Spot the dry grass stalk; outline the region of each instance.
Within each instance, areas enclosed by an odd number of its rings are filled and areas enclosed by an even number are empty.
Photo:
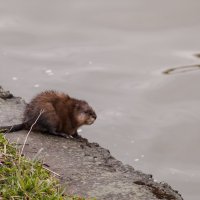
[[[41,110],[37,118],[33,124],[32,125],[26,136],[24,143],[22,147],[20,155],[21,154],[22,156],[23,152],[23,151],[27,141],[29,135],[32,130],[33,127],[37,122],[44,111],[45,110]]]

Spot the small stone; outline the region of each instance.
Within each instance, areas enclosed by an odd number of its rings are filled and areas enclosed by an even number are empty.
[[[13,82],[14,81],[18,80],[18,78],[16,77],[12,77]]]
[[[37,88],[41,85],[38,84],[35,84],[34,87]]]
[[[55,75],[54,74],[51,69],[49,69],[44,72],[49,76]]]
[[[49,70],[44,71],[47,73],[52,73],[52,70],[49,69]]]

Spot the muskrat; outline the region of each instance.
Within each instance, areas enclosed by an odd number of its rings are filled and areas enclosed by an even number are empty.
[[[36,124],[32,128],[33,131],[47,132],[47,133],[55,135],[59,135],[64,137],[68,137],[69,135],[73,137],[78,137],[77,129],[83,125],[91,125],[95,121],[97,117],[95,112],[92,108],[86,101],[80,100],[73,98],[66,94],[49,90],[51,91],[46,91],[39,94],[34,98],[26,106],[22,123],[17,125],[0,127],[3,132],[12,132],[22,130],[22,129],[29,130],[34,123]]]

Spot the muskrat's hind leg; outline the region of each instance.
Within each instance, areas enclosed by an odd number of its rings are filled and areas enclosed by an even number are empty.
[[[37,125],[37,128],[35,128],[39,131],[44,132],[55,135],[60,135],[57,132],[58,125],[58,121],[59,121],[58,117],[54,111],[49,111],[51,112],[44,112],[44,113],[39,119],[36,125]]]
[[[58,117],[55,112],[51,111],[53,112],[50,112],[46,113],[40,121],[40,125],[45,128],[46,132],[53,135],[65,137],[66,139],[67,135],[67,134],[62,132],[58,132],[59,121]]]

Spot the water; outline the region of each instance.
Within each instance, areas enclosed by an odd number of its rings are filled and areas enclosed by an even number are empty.
[[[83,127],[81,134],[109,149],[115,157],[147,173],[152,173],[157,181],[165,181],[180,192],[186,200],[199,200],[200,172],[199,146],[200,114],[200,95],[199,91],[200,79],[199,60],[200,44],[199,36],[200,30],[200,2],[183,0],[165,1],[153,0],[149,1],[141,0],[110,1],[102,0],[71,1],[67,0],[54,1],[50,0],[36,1],[8,1],[0,1],[0,77],[2,86],[18,96],[22,96],[28,101],[37,93],[45,89],[54,89],[68,92],[71,96],[87,100],[96,110],[99,118],[93,126]]]

